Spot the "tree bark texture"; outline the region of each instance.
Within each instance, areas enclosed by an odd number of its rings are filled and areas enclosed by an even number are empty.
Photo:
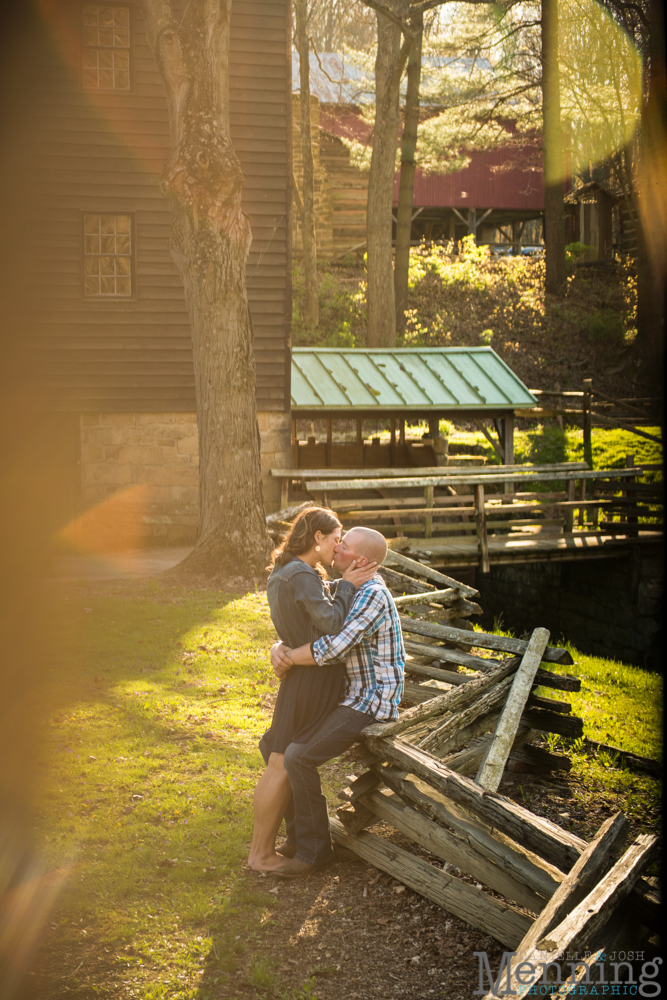
[[[310,108],[309,47],[306,29],[307,17],[307,0],[296,0],[295,6],[297,46],[299,53],[300,77],[300,141],[303,167],[301,188],[302,214],[302,232],[305,290],[305,302],[304,321],[307,329],[315,329],[319,322],[318,286],[316,255],[316,238],[314,204],[314,166],[312,150]]]
[[[406,46],[401,47],[401,29],[382,14],[377,12],[378,43],[375,66],[376,101],[375,118],[367,204],[367,304],[368,314],[367,347],[390,347],[396,344],[395,307],[392,250],[392,210],[396,155],[400,120],[399,109],[400,80],[407,51]],[[389,5],[398,12],[402,7],[401,0],[390,0]]]
[[[541,29],[542,86],[543,98],[543,142],[545,201],[546,291],[556,294],[562,294],[565,287],[565,246],[562,143],[560,105],[560,80],[558,54],[558,0],[542,0]]]
[[[246,290],[246,263],[251,240],[250,222],[241,207],[243,173],[230,138],[229,103],[229,44],[231,0],[189,0],[181,19],[174,18],[170,0],[142,0],[148,40],[165,84],[171,132],[171,153],[163,173],[162,190],[172,203],[173,223],[169,249],[182,279],[191,322],[199,439],[199,523],[196,547],[180,567],[208,576],[249,579],[262,574],[270,546],[263,505],[255,390],[256,382],[251,323]]]
[[[423,13],[419,13],[412,20],[415,35],[409,54],[407,68],[407,87],[403,133],[401,147],[401,163],[396,228],[394,280],[396,307],[396,326],[399,333],[405,333],[408,296],[409,263],[415,172],[416,166],[415,161],[419,115],[419,99],[421,76],[421,65],[423,26]]]

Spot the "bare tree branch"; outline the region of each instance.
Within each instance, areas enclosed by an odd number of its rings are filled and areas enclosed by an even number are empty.
[[[400,28],[406,38],[413,37],[413,30],[406,20],[397,15],[394,11],[380,0],[361,0],[364,5],[373,9],[387,17],[390,21]]]

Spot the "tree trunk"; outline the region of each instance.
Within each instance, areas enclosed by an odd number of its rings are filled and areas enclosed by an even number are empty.
[[[302,234],[305,284],[305,301],[304,320],[306,328],[310,330],[317,328],[319,321],[319,314],[314,205],[314,167],[311,138],[309,61],[309,45],[306,31],[307,11],[307,0],[296,0],[295,4],[297,47],[299,52],[300,72],[300,118],[302,166],[301,198],[303,207],[302,224]]]
[[[565,288],[565,250],[562,143],[560,105],[560,85],[558,51],[558,0],[542,0],[541,39],[543,110],[543,142],[545,201],[546,291],[556,294],[562,294]]]
[[[395,347],[396,336],[392,249],[392,210],[396,154],[400,120],[399,113],[400,78],[408,49],[405,44],[401,47],[401,29],[381,13],[377,12],[378,44],[375,65],[376,99],[375,118],[367,204],[367,304],[368,314],[367,347]],[[389,0],[388,5],[398,13],[400,0]]]
[[[208,576],[249,579],[262,575],[270,545],[263,508],[259,443],[255,397],[255,367],[245,271],[251,236],[249,221],[241,207],[243,173],[230,139],[229,106],[229,43],[231,0],[190,0],[181,19],[175,19],[169,0],[142,0],[148,40],[165,83],[171,132],[171,154],[163,174],[162,189],[172,202],[173,218],[170,251],[182,279],[191,322],[199,439],[199,526],[195,549],[179,568]]]
[[[407,86],[404,125],[401,148],[401,163],[396,230],[394,282],[396,305],[396,330],[401,334],[405,333],[406,321],[405,311],[408,305],[408,281],[415,170],[415,159],[419,118],[419,99],[421,75],[422,36],[423,28],[423,12],[411,19],[415,34],[408,59],[407,72]]]

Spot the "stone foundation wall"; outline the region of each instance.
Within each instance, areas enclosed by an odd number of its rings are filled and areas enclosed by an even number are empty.
[[[81,415],[80,506],[82,513],[77,522],[74,542],[98,551],[136,547],[192,544],[195,539],[198,516],[198,439],[196,413],[87,413]],[[270,468],[291,466],[291,430],[289,413],[259,412],[258,417],[264,498],[267,513],[279,508],[280,486],[269,474]]]
[[[484,607],[483,626],[491,627],[495,618],[502,617],[503,626],[519,632],[541,626],[549,628],[555,641],[563,636],[583,652],[662,670],[663,661],[661,640],[664,573],[662,547],[657,546],[635,547],[631,554],[615,559],[545,563],[491,568],[489,575],[477,571],[475,585],[480,591],[479,603]]]
[[[291,413],[260,411],[257,415],[260,438],[263,493],[265,510],[267,514],[280,509],[280,481],[270,477],[270,468],[292,468]]]

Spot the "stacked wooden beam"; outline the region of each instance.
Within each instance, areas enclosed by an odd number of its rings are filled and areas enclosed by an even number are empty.
[[[401,603],[407,612],[422,594],[428,610],[418,619],[401,616],[409,656],[408,671],[441,681],[446,691],[410,684],[407,693],[413,704],[394,722],[373,724],[361,734],[367,770],[338,795],[344,802],[331,826],[337,842],[522,955],[551,955],[553,939],[561,949],[602,939],[610,946],[611,923],[619,933],[618,903],[630,894],[649,923],[657,919],[655,900],[639,874],[655,854],[655,838],[640,838],[617,864],[613,864],[628,824],[621,816],[603,827],[592,845],[496,792],[509,757],[519,749],[547,769],[561,764],[557,756],[526,745],[536,731],[582,735],[582,723],[569,714],[569,704],[536,694],[536,687],[578,691],[578,679],[553,672],[552,666],[573,663],[567,651],[548,646],[549,632],[538,627],[528,641],[471,631],[424,618],[435,604],[446,609],[475,595],[474,590],[421,566],[421,581],[411,576],[415,566],[389,564],[388,584],[392,573],[401,573],[413,582],[399,581],[404,590],[414,589]],[[367,829],[382,820],[440,862],[435,864]],[[600,915],[589,917],[589,908]]]

